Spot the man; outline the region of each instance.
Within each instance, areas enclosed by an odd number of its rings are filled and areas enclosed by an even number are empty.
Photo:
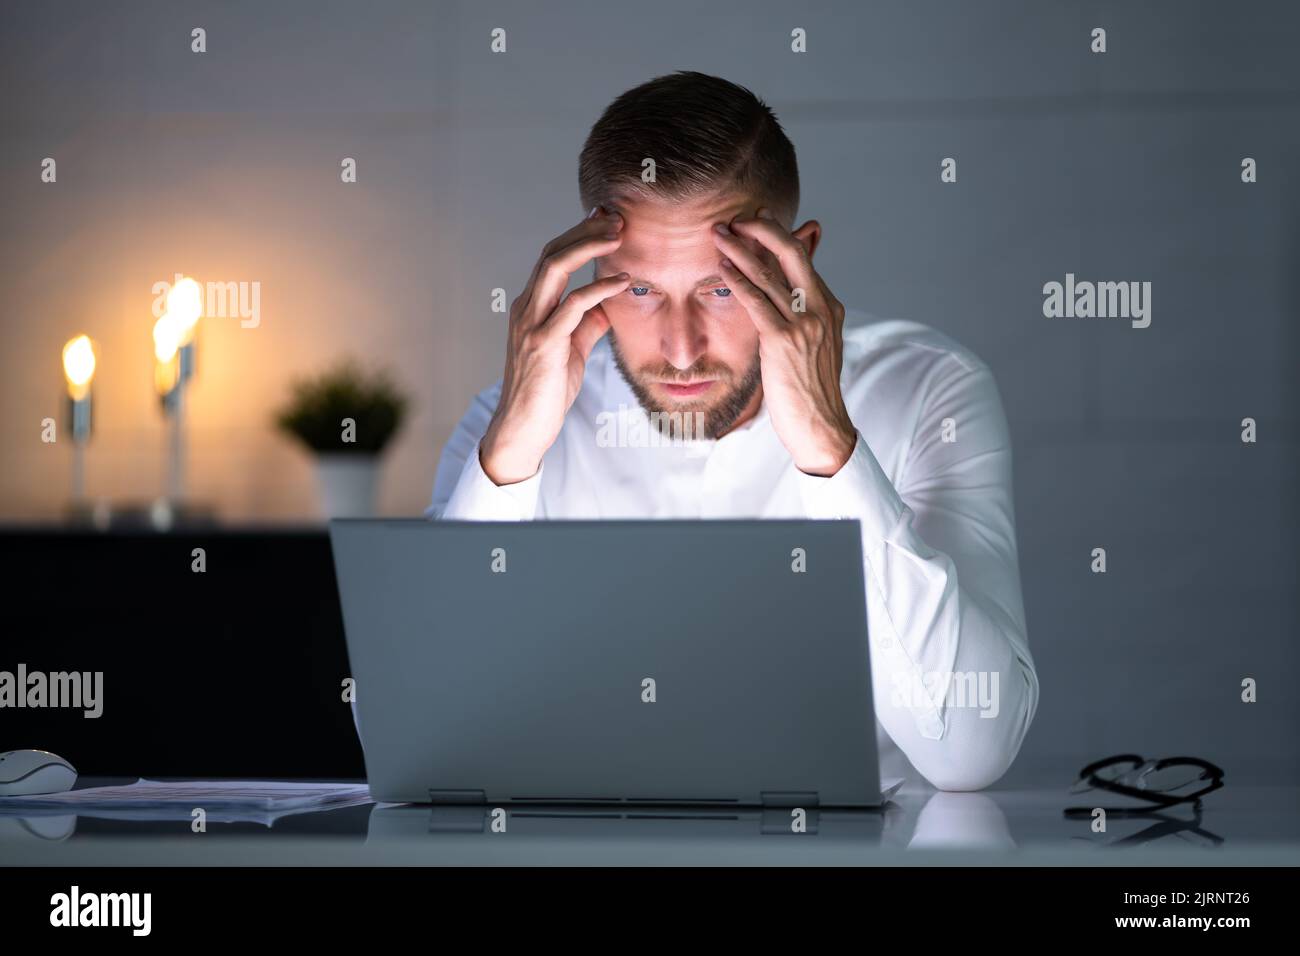
[[[588,217],[549,243],[510,312],[504,379],[477,396],[441,454],[429,517],[464,521],[596,517],[744,517],[856,518],[861,522],[877,726],[884,775],[920,774],[942,790],[985,788],[1003,775],[1017,753],[1037,706],[1038,684],[1026,638],[1014,527],[1009,433],[992,373],[984,363],[946,336],[914,322],[890,321],[845,328],[846,311],[811,265],[823,232],[815,219],[794,227],[800,192],[795,152],[772,112],[748,90],[702,73],[680,73],[651,81],[617,97],[594,126],[580,156],[580,192]],[[570,278],[590,262],[595,280],[563,295]]]

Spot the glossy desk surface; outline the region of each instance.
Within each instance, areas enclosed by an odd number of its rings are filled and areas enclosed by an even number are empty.
[[[905,785],[884,808],[874,811],[808,810],[806,833],[792,833],[789,810],[665,808],[504,806],[504,833],[493,827],[493,807],[442,807],[368,804],[280,817],[273,824],[209,822],[205,833],[192,833],[190,820],[124,820],[90,816],[0,812],[0,865],[36,866],[239,865],[905,865],[1294,865],[1300,862],[1300,787],[1226,787],[1206,797],[1199,813],[1186,807],[1133,817],[1110,813],[1105,832],[1094,832],[1091,820],[1064,817],[1063,808],[1085,804],[1114,808],[1124,803],[1094,794],[1070,795],[1065,787],[951,793]],[[120,778],[87,778],[78,787],[130,782]]]

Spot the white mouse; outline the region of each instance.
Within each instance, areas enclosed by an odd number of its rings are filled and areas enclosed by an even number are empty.
[[[70,790],[76,782],[77,772],[66,760],[52,753],[39,750],[18,750],[0,753],[0,797],[61,793]]]

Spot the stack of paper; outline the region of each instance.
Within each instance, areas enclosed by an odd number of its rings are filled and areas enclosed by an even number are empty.
[[[206,781],[160,782],[141,779],[130,785],[81,789],[55,794],[0,797],[0,816],[27,816],[61,814],[137,820],[195,820],[194,810],[201,808],[209,822],[258,822],[269,825],[277,819],[292,814],[357,805],[372,802],[366,784],[294,783],[256,781]]]

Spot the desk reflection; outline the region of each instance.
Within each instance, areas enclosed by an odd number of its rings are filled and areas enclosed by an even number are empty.
[[[1002,860],[1023,852],[1058,852],[1081,859],[1098,853],[1125,857],[1127,851],[1222,853],[1227,848],[1300,848],[1300,787],[1227,788],[1206,806],[1159,809],[1108,807],[1104,829],[1090,815],[1076,818],[1064,810],[1071,797],[1060,787],[961,793],[912,788],[902,790],[880,809],[856,810],[811,807],[798,819],[789,809],[504,804],[493,829],[495,806],[361,805],[335,809],[289,812],[273,819],[228,821],[209,816],[206,831],[195,832],[189,813],[152,816],[148,811],[67,813],[63,810],[0,807],[0,861],[64,844],[89,850],[97,844],[129,847],[132,855],[174,854],[179,858],[220,852],[219,845],[244,839],[255,857],[274,860],[284,847],[317,846],[324,853],[361,851],[365,860],[401,859],[416,863],[489,864],[849,864],[941,854],[947,851]]]
[[[997,802],[986,794],[971,792],[948,792],[940,791],[933,794],[917,815],[914,829],[907,845],[910,849],[1015,849],[1017,845],[1011,834],[1007,819]]]
[[[784,844],[801,855],[822,845],[841,857],[847,849],[885,846],[931,849],[1015,849],[1005,814],[994,800],[979,793],[933,793],[916,814],[893,802],[872,810],[809,808],[803,811],[770,808],[600,807],[513,805],[464,807],[379,804],[370,811],[367,844],[424,840],[462,856],[499,845],[486,842],[508,834],[513,855],[527,857],[530,843],[552,864],[558,851],[580,856],[603,845],[650,859],[661,855],[679,864],[685,856],[707,857],[723,846],[779,852]]]

